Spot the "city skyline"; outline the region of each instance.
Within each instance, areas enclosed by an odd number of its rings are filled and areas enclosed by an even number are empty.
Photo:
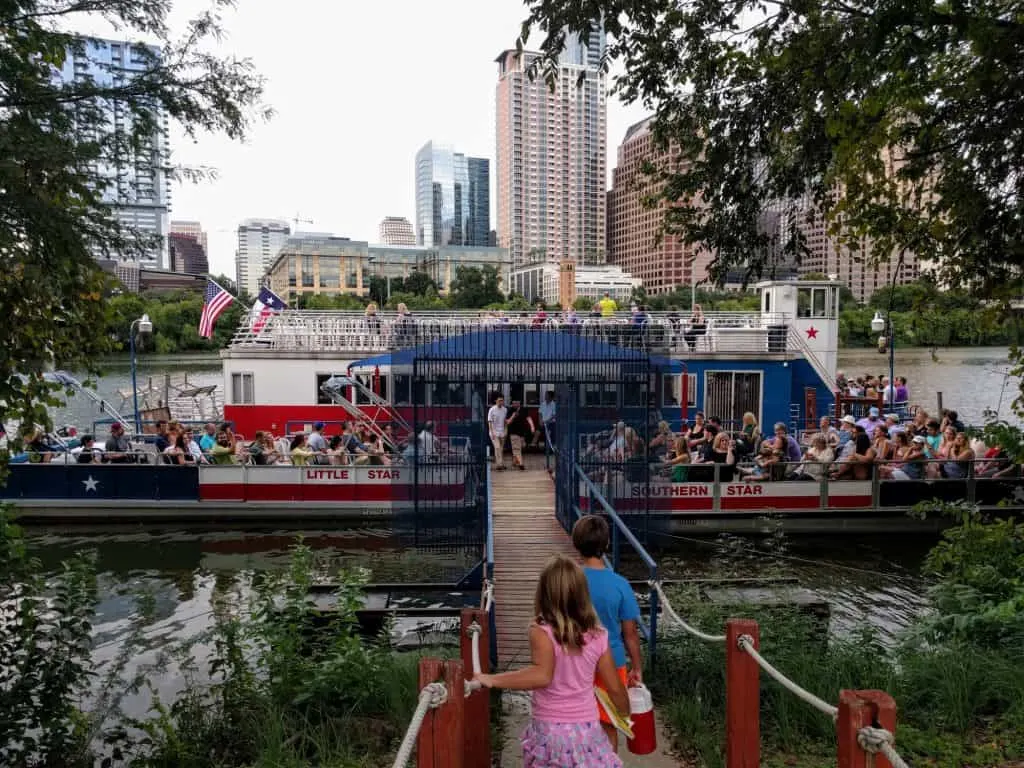
[[[246,2],[224,12],[225,45],[234,55],[252,57],[255,68],[267,78],[267,101],[278,113],[269,123],[256,125],[248,141],[240,145],[222,137],[187,139],[172,122],[170,140],[175,164],[217,167],[218,178],[196,184],[174,183],[172,218],[201,221],[208,235],[211,272],[234,275],[238,224],[251,218],[291,220],[297,210],[314,224],[300,224],[299,229],[338,232],[359,240],[376,241],[380,221],[389,214],[415,219],[415,190],[410,167],[417,150],[431,137],[450,143],[467,155],[490,160],[491,174],[495,174],[495,54],[513,46],[527,8],[518,0],[495,0],[487,5],[463,0],[440,0],[428,7],[415,4],[403,9],[399,24],[389,6],[315,7],[320,22],[300,40],[280,36],[280,15],[272,8]],[[364,77],[365,61],[380,58],[373,35],[351,35],[344,46],[337,46],[332,34],[340,27],[362,29],[388,28],[395,49],[404,51],[402,61],[375,64],[372,77]],[[608,144],[612,153],[629,126],[645,114],[639,107],[627,107],[608,97]],[[308,73],[314,70],[335,74],[358,73],[340,78],[322,111],[324,120],[309,120],[309,106],[317,90]],[[179,23],[205,7],[203,0],[177,0],[174,15]],[[460,83],[458,99],[438,101],[437,82]],[[299,0],[296,12],[313,11],[311,0]],[[495,186],[489,189],[493,230]],[[440,18],[459,19],[458,24],[439,24]],[[355,113],[336,105],[359,104]]]

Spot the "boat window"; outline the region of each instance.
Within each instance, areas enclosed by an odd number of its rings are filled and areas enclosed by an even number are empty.
[[[627,377],[623,388],[622,407],[631,407],[640,408],[645,406],[646,388],[643,381],[643,377]]]
[[[411,401],[413,405],[426,406],[426,381],[424,377],[418,376],[412,382],[412,386]]]
[[[818,288],[813,290],[812,295],[812,317],[819,318],[823,318],[827,316],[827,291],[823,288]]]
[[[800,318],[826,318],[832,316],[831,306],[834,302],[834,298],[829,297],[834,293],[834,289],[823,287],[800,287],[798,291],[798,302],[797,313]]]
[[[430,399],[429,404],[435,406],[444,405],[448,405],[449,395],[449,384],[447,376],[440,374],[433,380],[430,392]]]
[[[506,406],[510,406],[512,402],[517,401],[523,402],[525,385],[521,380],[519,381],[511,382],[509,388],[509,394],[506,400]]]
[[[727,425],[738,425],[742,420],[743,414],[749,411],[761,422],[761,372],[708,371],[705,375],[705,411],[710,415],[717,416]]]
[[[598,407],[601,403],[601,384],[589,383],[584,385],[582,392],[582,405],[585,407]]]
[[[394,391],[393,404],[398,405],[412,405],[412,395],[411,391],[412,379],[411,375],[396,374],[393,376],[394,386]]]
[[[768,314],[771,310],[771,294],[769,290],[765,290],[763,296],[763,311]]]
[[[328,405],[335,402],[330,395],[323,392],[321,388],[329,379],[336,375],[343,375],[345,374],[324,373],[320,373],[315,375],[316,387],[316,403],[319,405]]]
[[[466,383],[461,381],[449,382],[448,401],[448,405],[459,406],[466,406],[467,388]]]
[[[232,373],[231,377],[232,389],[232,404],[252,404],[255,402],[254,393],[254,377],[253,373],[248,372],[244,373]]]
[[[538,384],[534,383],[526,383],[524,386],[524,395],[523,404],[529,407],[534,406],[538,406],[540,402],[540,395],[539,397],[540,388]]]
[[[618,398],[617,385],[613,384],[604,384],[601,393],[601,405],[605,406],[616,407],[618,406]]]
[[[681,403],[682,375],[664,375],[662,382],[662,407],[679,407]],[[697,402],[697,375],[693,373],[684,374],[688,377],[687,398],[687,408],[696,408]]]

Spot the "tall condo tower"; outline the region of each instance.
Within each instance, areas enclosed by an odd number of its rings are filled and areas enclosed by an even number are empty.
[[[142,264],[153,267],[169,267],[167,240],[170,204],[169,181],[166,171],[169,160],[166,114],[156,115],[157,128],[142,146],[130,149],[125,141],[109,142],[106,154],[95,166],[96,176],[103,180],[102,197],[126,231],[138,233],[147,240],[147,249],[137,260]],[[78,38],[69,48],[62,67],[54,72],[53,79],[59,85],[92,82],[101,87],[118,88],[128,85],[132,79],[160,66],[161,53],[159,48],[118,40]],[[104,99],[98,106],[107,114],[107,134],[126,138],[133,129],[134,115],[126,100]],[[110,256],[121,261],[136,260],[136,253]]]
[[[603,263],[606,259],[606,136],[607,126],[606,79],[600,65],[605,43],[603,28],[596,24],[586,43],[571,33],[559,61],[554,91],[542,77],[530,78],[528,69],[540,57],[537,52],[506,50],[499,55],[496,106],[497,237],[499,246],[510,249],[514,266],[536,260],[570,260],[580,263]]]

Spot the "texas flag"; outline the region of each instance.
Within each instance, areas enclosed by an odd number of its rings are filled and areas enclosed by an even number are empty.
[[[269,288],[263,287],[251,311],[251,329],[253,333],[259,333],[272,315],[287,309],[287,304]]]

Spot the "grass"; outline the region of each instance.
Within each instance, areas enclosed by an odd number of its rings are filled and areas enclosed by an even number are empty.
[[[900,709],[897,739],[901,754],[912,764],[959,768],[966,766],[995,766],[1024,758],[1024,651],[1019,647],[992,649],[959,642],[928,646],[910,644],[887,650],[870,632],[847,638],[824,639],[820,628],[808,617],[793,610],[750,606],[739,613],[758,620],[762,628],[761,653],[777,668],[826,701],[836,702],[840,689],[882,689],[894,696]],[[725,709],[724,648],[673,634],[659,641],[660,671],[651,675],[652,688],[685,753],[707,768],[724,767]],[[834,723],[762,674],[761,725],[764,765],[816,768],[835,762]],[[725,613],[678,592],[671,596],[674,605],[698,626],[707,629],[724,626]]]

